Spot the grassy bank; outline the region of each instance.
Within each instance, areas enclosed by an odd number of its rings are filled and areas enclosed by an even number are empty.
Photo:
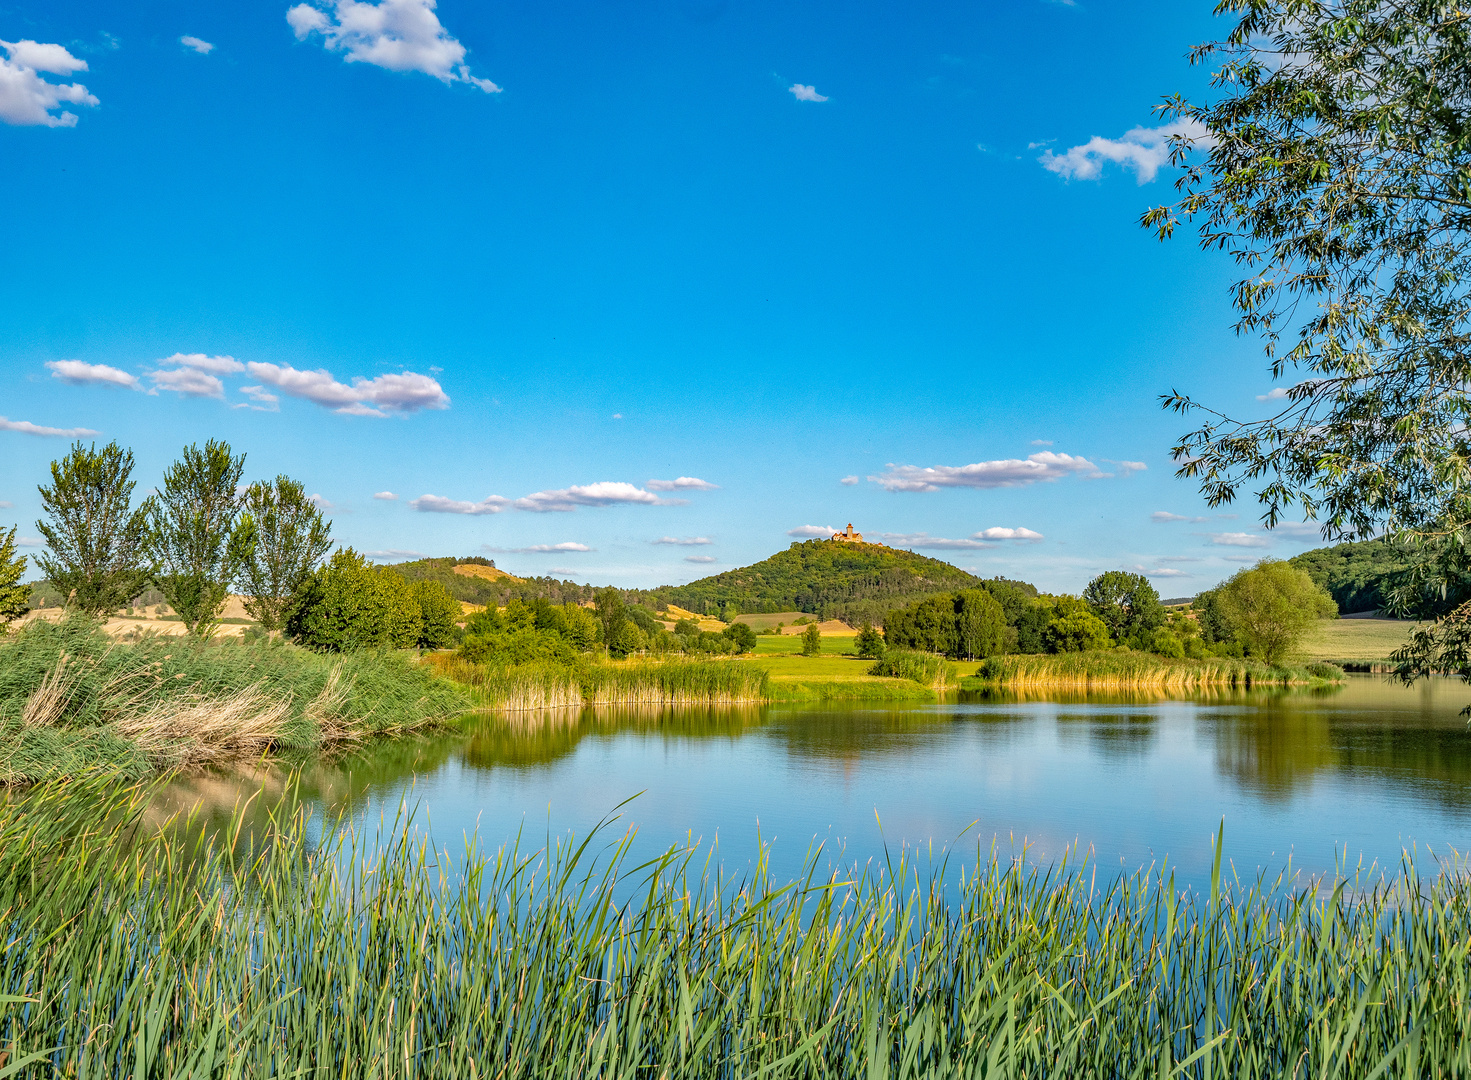
[[[477,707],[513,712],[593,706],[683,705],[725,705],[769,700],[769,677],[764,670],[747,662],[728,660],[683,660],[601,663],[591,662],[575,667],[546,663],[505,666],[475,664],[450,654],[433,654],[426,659],[435,670],[466,686]]]
[[[104,769],[135,779],[155,770],[203,764],[283,749],[312,749],[377,735],[404,732],[444,722],[469,705],[465,694],[403,654],[375,653],[323,656],[286,644],[203,643],[175,638],[146,638],[129,644],[112,640],[90,620],[72,619],[56,624],[37,620],[0,642],[0,784],[16,784]]]
[[[1471,889],[1463,878],[1403,876],[1375,888],[1299,893],[1270,882],[1240,888],[1219,880],[1202,896],[1148,872],[1109,881],[1086,864],[1035,869],[1018,860],[980,858],[948,895],[900,854],[882,868],[830,881],[819,867],[795,885],[757,876],[735,889],[700,852],[676,851],[641,867],[621,849],[568,843],[549,853],[471,851],[452,864],[413,840],[374,851],[341,831],[314,845],[301,817],[284,817],[248,851],[166,834],[127,843],[141,797],[100,806],[96,792],[45,791],[0,804],[0,1051],[6,1076],[357,1077],[851,1078],[870,1077],[1338,1077],[1465,1075],[1471,1068],[1471,989],[1464,978],[1471,944]]]
[[[1342,671],[1332,665],[1316,663],[1301,667],[1270,667],[1257,661],[1220,658],[1201,660],[1174,659],[1136,651],[1122,649],[1105,651],[1048,655],[1011,655],[989,658],[978,668],[976,681],[1015,688],[1039,688],[1120,690],[1148,687],[1172,690],[1190,690],[1203,687],[1224,686],[1236,687],[1302,685],[1338,682],[1344,677]]]

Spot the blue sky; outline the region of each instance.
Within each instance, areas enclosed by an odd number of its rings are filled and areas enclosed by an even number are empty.
[[[1156,395],[1177,387],[1223,408],[1254,416],[1272,386],[1256,345],[1231,334],[1230,265],[1184,236],[1163,246],[1136,225],[1139,212],[1171,195],[1154,106],[1166,92],[1202,93],[1206,75],[1183,60],[1189,46],[1223,31],[1204,2],[778,3],[721,0],[501,3],[440,0],[113,4],[0,2],[0,205],[7,207],[0,290],[0,521],[34,539],[38,482],[78,428],[132,447],[146,489],[186,443],[221,437],[246,454],[250,478],[292,474],[329,504],[337,540],[383,557],[489,554],[508,570],[635,587],[683,581],[766,557],[805,528],[846,525],[959,565],[1072,592],[1105,568],[1148,571],[1164,595],[1189,595],[1265,555],[1288,556],[1318,543],[1312,529],[1262,531],[1252,502],[1213,513],[1173,470],[1168,448],[1185,423],[1158,410]]]

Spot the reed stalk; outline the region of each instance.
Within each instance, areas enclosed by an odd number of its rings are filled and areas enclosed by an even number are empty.
[[[767,671],[755,665],[729,660],[677,660],[612,664],[589,663],[577,668],[544,662],[503,667],[477,664],[449,654],[434,654],[425,659],[436,671],[467,686],[476,706],[510,713],[537,710],[562,710],[584,706],[684,705],[703,706],[763,702],[771,698]]]
[[[1010,688],[1107,691],[1152,688],[1168,691],[1185,691],[1208,687],[1234,687],[1244,689],[1263,686],[1311,685],[1341,681],[1344,673],[1333,665],[1314,664],[1303,667],[1270,667],[1257,661],[1223,658],[1198,660],[1176,659],[1123,649],[1099,652],[1067,653],[1051,655],[1008,655],[988,658],[977,673],[979,679]]]
[[[0,1070],[7,1077],[575,1078],[705,1078],[1134,1077],[1456,1077],[1471,1073],[1471,885],[1453,871],[1424,877],[1408,857],[1396,876],[1299,890],[1286,878],[1235,881],[1219,856],[1208,888],[1188,891],[1157,867],[1103,881],[1087,861],[1045,867],[984,853],[951,880],[905,852],[850,874],[832,874],[816,851],[800,881],[774,881],[763,856],[749,879],[725,880],[716,860],[679,848],[647,864],[631,857],[631,837],[568,841],[539,852],[469,848],[455,860],[428,847],[404,816],[388,838],[332,827],[315,843],[304,814],[285,808],[253,836],[242,825],[209,835],[183,827],[136,837],[146,795],[72,784],[0,802]]]

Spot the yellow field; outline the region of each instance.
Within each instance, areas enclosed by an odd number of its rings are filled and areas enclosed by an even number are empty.
[[[1370,619],[1347,618],[1320,621],[1308,634],[1302,646],[1304,660],[1387,660],[1390,654],[1406,642],[1412,628],[1419,624],[1412,621],[1376,618]]]

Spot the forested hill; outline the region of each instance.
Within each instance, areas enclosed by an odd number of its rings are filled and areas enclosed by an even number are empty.
[[[1376,610],[1385,607],[1386,591],[1396,576],[1404,572],[1409,564],[1405,556],[1383,540],[1347,543],[1311,550],[1287,561],[1307,572],[1316,583],[1324,587],[1338,604],[1341,615]]]
[[[759,563],[701,579],[682,586],[667,586],[640,592],[638,598],[667,603],[701,613],[731,615],[799,610],[828,618],[880,622],[887,611],[927,595],[977,586],[979,579],[946,562],[902,550],[877,545],[836,543],[822,539],[796,543]]]
[[[503,606],[512,598],[527,600],[540,597],[559,603],[588,601],[596,591],[591,587],[549,577],[533,578],[518,578],[496,570],[494,562],[482,557],[464,558],[425,558],[403,563],[392,564],[386,567],[411,581],[428,580],[439,582],[457,599],[473,604]]]

